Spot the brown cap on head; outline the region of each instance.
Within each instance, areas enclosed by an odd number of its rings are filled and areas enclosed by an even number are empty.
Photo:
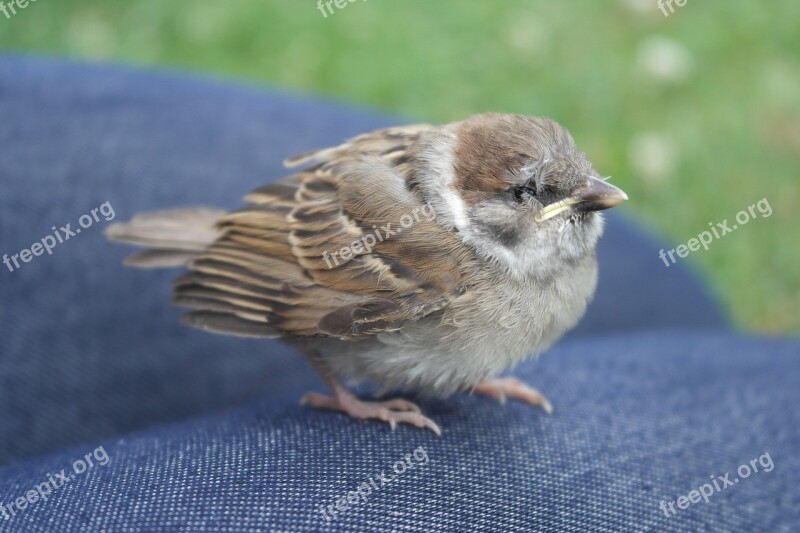
[[[455,148],[455,186],[469,204],[470,194],[476,191],[486,192],[507,190],[512,184],[508,176],[509,171],[521,168],[533,159],[541,158],[545,151],[555,146],[575,146],[572,138],[566,129],[555,122],[545,118],[493,113],[487,113],[472,117],[459,125],[458,134],[458,143]]]

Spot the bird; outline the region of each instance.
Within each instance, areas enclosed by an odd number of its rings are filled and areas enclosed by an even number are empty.
[[[230,212],[212,207],[187,207],[140,214],[106,229],[107,238],[145,248],[124,261],[127,266],[146,268],[186,268],[173,284],[173,303],[187,309],[181,322],[212,333],[281,340],[305,355],[331,391],[329,396],[310,391],[300,398],[303,405],[340,412],[354,418],[384,421],[394,430],[401,423],[442,433],[440,426],[402,395],[444,398],[461,391],[490,396],[502,402],[511,397],[552,412],[552,404],[535,388],[504,373],[526,358],[537,357],[579,322],[594,294],[598,276],[596,245],[603,232],[603,211],[628,199],[626,193],[600,176],[563,126],[548,118],[502,113],[481,113],[453,123],[401,125],[364,133],[335,146],[307,151],[283,161],[292,174],[247,193],[244,206]],[[374,399],[361,399],[351,391],[351,384],[370,383],[378,390]],[[398,396],[382,400],[388,391]]]

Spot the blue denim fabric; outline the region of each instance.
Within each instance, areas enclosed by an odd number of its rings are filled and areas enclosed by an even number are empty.
[[[120,263],[129,250],[104,241],[105,219],[11,273],[0,263],[0,406],[0,503],[8,503],[103,444],[110,464],[95,467],[6,522],[0,513],[0,531],[101,531],[315,531],[327,525],[317,506],[326,505],[423,445],[430,458],[327,526],[332,530],[368,531],[592,529],[683,528],[687,530],[790,524],[797,519],[797,495],[790,474],[797,445],[796,394],[797,343],[728,337],[725,320],[703,285],[681,265],[665,268],[656,255],[663,245],[613,212],[599,249],[601,278],[596,300],[568,341],[519,371],[552,398],[557,412],[551,417],[512,402],[504,410],[486,399],[463,397],[423,404],[445,431],[445,439],[406,426],[393,433],[379,423],[358,423],[295,405],[302,391],[324,388],[302,359],[277,343],[216,336],[178,326],[179,310],[169,307],[171,280],[177,272],[126,270]],[[395,123],[397,119],[314,99],[174,75],[117,67],[7,57],[0,60],[0,254],[14,254],[63,225],[109,201],[120,220],[142,211],[196,203],[235,208],[245,192],[282,175],[281,159],[309,147],[331,145],[362,131]],[[772,453],[776,468],[666,519],[656,506],[767,451]]]
[[[296,405],[298,393],[321,384],[294,359],[274,381],[300,374],[296,388],[272,391],[229,412],[220,412],[118,438],[96,440],[41,459],[0,469],[0,502],[7,503],[79,459],[102,445],[110,460],[106,466],[95,466],[1,525],[12,531],[416,531],[424,532],[639,531],[795,531],[800,524],[799,459],[800,343],[684,331],[629,334],[562,343],[537,362],[523,364],[515,374],[541,387],[555,403],[553,416],[511,400],[504,408],[488,398],[458,395],[446,401],[422,402],[423,409],[443,426],[443,437],[406,425],[393,432],[385,424],[358,421]],[[732,482],[739,466],[768,453],[774,468],[759,472],[700,501],[667,517],[659,506],[730,472]],[[368,495],[327,522],[321,510],[381,473],[388,479],[408,453],[413,467]],[[423,466],[412,454],[421,447],[429,460]]]

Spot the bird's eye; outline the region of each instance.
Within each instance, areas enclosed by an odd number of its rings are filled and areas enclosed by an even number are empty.
[[[537,192],[535,188],[528,185],[523,186],[514,187],[513,192],[515,199],[519,202],[525,201],[531,197],[536,197]]]

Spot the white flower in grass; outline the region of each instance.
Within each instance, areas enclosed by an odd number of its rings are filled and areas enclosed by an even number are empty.
[[[638,67],[651,78],[662,83],[679,83],[685,81],[689,76],[693,68],[693,58],[687,48],[675,40],[661,36],[650,36],[643,40],[638,47],[637,60]]]
[[[550,33],[547,28],[543,23],[541,17],[532,13],[518,14],[508,22],[508,30],[506,33],[506,39],[509,45],[519,52],[526,54],[541,54],[548,48],[550,40]]]
[[[651,15],[656,13],[656,0],[620,0],[620,4],[621,4],[628,9],[633,12],[640,15]]]
[[[631,140],[628,146],[628,157],[629,163],[634,172],[645,180],[651,182],[660,182],[674,174],[678,161],[678,150],[675,144],[670,138],[658,133],[647,132],[638,134]]]

